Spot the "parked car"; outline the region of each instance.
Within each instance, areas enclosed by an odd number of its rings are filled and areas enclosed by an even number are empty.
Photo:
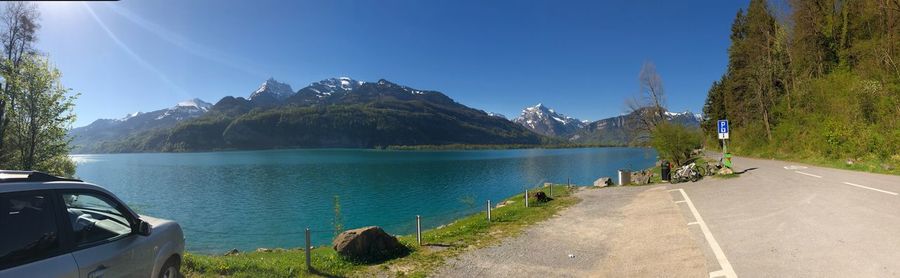
[[[79,180],[62,178],[39,172],[0,170],[0,277],[78,277],[83,278],[106,277],[180,277],[179,270],[184,251],[184,239],[181,227],[175,222],[137,214],[111,193],[102,187]]]

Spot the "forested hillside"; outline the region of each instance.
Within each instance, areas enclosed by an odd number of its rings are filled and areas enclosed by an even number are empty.
[[[713,83],[704,106],[704,127],[710,142],[715,142],[715,120],[729,119],[733,128],[729,148],[737,154],[816,161],[863,163],[874,170],[891,170],[900,166],[900,0],[790,0],[787,7],[772,5],[763,0],[752,0],[748,9],[737,14],[733,23],[728,68],[719,81]]]
[[[511,144],[537,145],[541,143],[542,137],[512,122],[460,104],[440,92],[418,90],[382,80],[376,82],[361,83],[351,90],[322,94],[322,90],[314,90],[317,83],[291,96],[283,96],[287,103],[282,103],[273,96],[266,102],[225,96],[204,115],[183,121],[174,126],[137,132],[123,138],[99,143],[91,152],[163,152],[318,147],[371,148],[397,146],[464,144],[478,144],[482,145]],[[292,102],[293,98],[303,100]],[[319,94],[309,96],[303,94]]]

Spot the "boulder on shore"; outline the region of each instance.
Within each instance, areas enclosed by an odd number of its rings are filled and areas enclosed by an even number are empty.
[[[241,252],[237,249],[232,249],[228,251],[223,255],[226,256],[230,256],[237,255]]]
[[[344,231],[333,240],[333,248],[342,256],[351,260],[369,263],[379,262],[409,253],[408,248],[399,242],[396,237],[388,234],[381,228],[376,226],[371,226],[350,230]]]
[[[551,201],[553,199],[547,196],[547,194],[542,191],[538,191],[532,195],[535,198],[537,202],[542,203]]]
[[[603,187],[608,186],[613,184],[613,183],[610,177],[602,177],[594,181],[593,185],[599,187]]]
[[[631,172],[631,180],[633,184],[640,185],[649,184],[653,175],[652,171],[643,171]]]

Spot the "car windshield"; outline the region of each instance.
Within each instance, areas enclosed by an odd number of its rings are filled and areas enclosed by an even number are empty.
[[[100,222],[102,227],[112,232],[121,234],[130,229],[130,225],[128,219],[122,211],[115,203],[99,195],[90,193],[80,194],[75,193],[71,194],[63,194],[63,198],[74,229],[76,233],[82,231],[85,227],[92,228]]]

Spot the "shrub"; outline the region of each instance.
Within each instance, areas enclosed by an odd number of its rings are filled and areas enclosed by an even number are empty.
[[[671,161],[677,165],[680,165],[690,158],[692,151],[700,146],[702,142],[702,134],[699,129],[684,126],[679,124],[667,123],[664,122],[654,128],[652,132],[651,144],[657,151],[660,157]]]

